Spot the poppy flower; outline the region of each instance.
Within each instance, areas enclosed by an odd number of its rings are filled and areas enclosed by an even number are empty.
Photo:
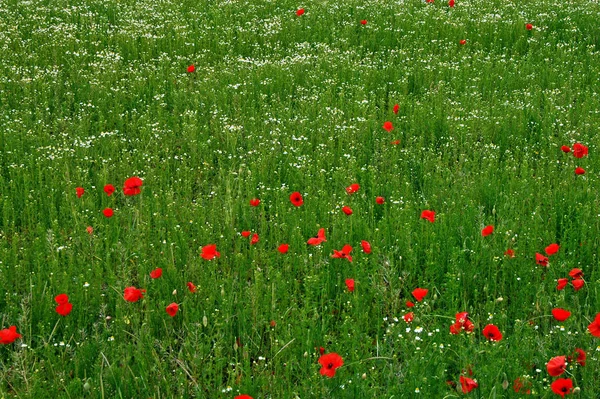
[[[297,207],[300,207],[302,204],[303,206],[303,198],[300,192],[293,192],[290,196],[290,200],[293,205]]]
[[[179,309],[179,308],[178,304],[174,303],[172,303],[166,307],[166,312],[172,317],[174,317],[177,313]]]
[[[465,39],[461,39],[459,42],[460,45],[464,45],[466,44],[466,40]]]
[[[282,244],[278,247],[278,251],[283,254],[285,254],[287,253],[289,249],[289,245],[287,244]]]
[[[565,152],[563,153],[567,153],[571,152],[571,148],[565,145],[564,145],[562,146],[561,147],[561,151]]]
[[[414,297],[418,302],[422,301],[427,294],[428,293],[428,289],[421,288],[417,288],[412,291],[413,298]]]
[[[596,337],[600,337],[600,313],[597,313],[595,317],[594,321],[588,325],[588,329],[592,335]]]
[[[125,288],[124,293],[124,299],[129,302],[136,302],[143,298],[143,293],[147,292],[146,291],[145,289],[138,289],[132,286],[130,287]]]
[[[188,289],[191,293],[195,293],[197,289],[195,285],[191,282],[189,282],[186,284]]]
[[[588,155],[588,147],[583,145],[579,143],[577,143],[573,145],[573,155],[577,158],[582,158],[587,155]]]
[[[94,230],[92,226],[87,226],[86,229],[87,233],[91,235],[91,233],[92,235]]]
[[[553,255],[557,253],[560,247],[558,244],[554,243],[546,247],[545,250],[546,254],[549,256]]]
[[[305,12],[306,11],[302,8],[301,8],[297,10],[296,13],[297,16],[302,16]]]
[[[320,355],[323,355],[325,351],[326,350],[322,347],[319,347],[319,351]]]
[[[307,242],[308,245],[312,245],[315,246],[319,245],[323,242],[326,242],[325,235],[325,228],[320,228],[317,235],[318,236],[310,238]]]
[[[135,176],[130,178],[129,178],[125,181],[123,189],[124,195],[128,196],[132,196],[137,195],[141,193],[141,189],[140,188],[143,184],[143,182],[139,177]]]
[[[421,219],[425,219],[432,223],[434,223],[435,219],[435,212],[433,211],[427,210],[423,210],[420,217]]]
[[[526,24],[526,29],[530,31],[533,29],[533,25],[529,23]]]
[[[351,208],[347,206],[344,206],[342,209],[342,210],[345,214],[349,216],[350,214],[351,216],[353,212]]]
[[[409,312],[403,316],[404,321],[407,323],[409,323],[413,321],[414,319],[414,314],[413,312]]]
[[[455,0],[449,0],[448,5],[449,7],[453,8],[455,5]]]
[[[254,399],[250,396],[245,394],[241,395],[239,395],[233,398],[236,399]]]
[[[349,194],[353,194],[360,190],[360,185],[356,183],[354,183],[347,187],[346,188],[346,192]]]
[[[345,258],[349,260],[349,262],[352,262],[352,257],[348,254],[352,251],[353,247],[349,245],[345,245],[340,251],[334,249],[334,254],[330,257],[335,258]]]
[[[162,275],[162,268],[157,268],[150,272],[150,276],[152,279],[156,279],[161,277]]]
[[[364,240],[362,240],[361,243],[362,248],[364,253],[369,254],[371,253],[371,247],[370,243]]]
[[[10,326],[9,328],[0,330],[0,344],[5,345],[13,343],[17,338],[21,338],[22,336],[16,332],[16,326]]]
[[[258,243],[259,241],[259,237],[257,233],[254,233],[252,236],[250,243],[252,245],[254,245]]]
[[[409,308],[411,308],[415,306],[415,305],[412,301],[408,301],[408,299],[405,303],[405,305]]]
[[[367,24],[367,20],[363,20],[365,19],[361,20],[360,22],[362,25],[366,25]]]
[[[393,145],[399,145],[401,141],[399,140],[395,140],[390,143]]]
[[[107,218],[113,217],[114,213],[113,209],[109,208],[105,208],[103,211],[103,215]]]
[[[577,268],[573,268],[569,273],[569,276],[574,279],[578,279],[583,277],[583,272],[581,269]]]
[[[494,226],[490,225],[484,227],[481,232],[481,235],[484,237],[488,236],[492,234],[494,230]]]
[[[318,361],[322,366],[320,370],[320,374],[327,377],[331,378],[335,376],[336,369],[344,364],[343,359],[336,353],[330,353],[321,356]]]
[[[81,198],[85,191],[84,188],[80,187],[77,187],[76,190],[76,194],[78,198]]]
[[[261,202],[260,199],[254,198],[249,201],[250,206],[255,207],[257,207],[260,203]]]
[[[510,258],[514,258],[515,256],[515,251],[512,249],[507,249],[504,253],[504,255]]]
[[[513,390],[517,393],[531,394],[531,382],[520,377],[517,377],[514,382],[513,386]]]
[[[468,312],[460,312],[455,315],[456,322],[450,326],[450,333],[455,335],[460,333],[463,329],[467,332],[472,332],[474,329],[474,325],[468,318]]]
[[[583,287],[585,283],[583,279],[573,279],[571,283],[576,291],[578,291],[583,288]]]
[[[376,198],[376,203],[380,205],[384,204],[385,202],[385,201],[384,197],[379,196],[377,197]]]
[[[58,305],[55,309],[56,312],[63,317],[69,315],[72,310],[72,304],[68,302],[68,296],[65,294],[58,294],[54,299],[55,301]]]
[[[246,238],[250,236],[251,232],[249,231],[242,231],[241,234],[242,237]]]
[[[398,114],[400,108],[399,104],[395,104],[393,108],[393,110],[394,114]]]
[[[460,378],[460,382],[462,390],[464,394],[471,392],[473,389],[478,387],[478,383],[474,380],[472,379],[461,375]]]
[[[556,308],[552,310],[552,314],[554,318],[558,321],[562,321],[561,322],[566,320],[570,317],[571,313],[567,310],[560,308]]]
[[[485,337],[491,341],[498,341],[502,340],[503,336],[498,327],[492,324],[487,324],[482,331],[482,332]]]
[[[536,258],[536,263],[539,265],[546,267],[548,266],[548,258],[543,255],[539,253],[536,253],[535,260]]]
[[[557,290],[562,290],[566,287],[568,283],[568,279],[566,278],[559,278],[557,281]]]
[[[559,395],[564,398],[565,394],[570,394],[573,388],[573,384],[571,379],[569,378],[561,378],[563,379],[558,379],[554,381],[551,385],[551,388],[553,392]]]
[[[195,66],[192,64],[187,67],[187,71],[188,73],[192,73],[195,72]]]
[[[106,196],[111,196],[115,191],[115,187],[111,184],[106,184],[104,187],[104,192],[108,195]]]
[[[355,288],[355,284],[354,279],[347,279],[346,278],[345,283],[349,292],[353,292]]]
[[[550,375],[554,377],[559,376],[565,372],[566,366],[566,357],[564,356],[556,356],[549,361],[546,366],[547,370]]]
[[[586,364],[586,360],[587,356],[585,351],[583,349],[577,348],[575,349],[575,353],[577,353],[577,357],[576,360],[581,366],[585,366]]]
[[[382,126],[384,130],[385,130],[389,133],[390,132],[394,129],[392,122],[388,121],[387,121],[385,122],[384,122],[383,126]]]
[[[582,175],[586,173],[584,169],[580,167],[577,167],[575,170],[575,174],[578,175]]]
[[[216,244],[211,244],[204,246],[201,251],[201,257],[206,260],[211,260],[215,258],[216,257],[220,257],[220,253],[216,251]]]

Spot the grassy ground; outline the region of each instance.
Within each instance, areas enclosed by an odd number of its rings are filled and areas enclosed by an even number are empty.
[[[600,210],[598,144],[600,140],[600,7],[595,1],[520,1],[457,0],[453,9],[444,1],[319,1],[299,4],[291,1],[148,1],[82,0],[24,1],[0,0],[0,294],[0,329],[15,325],[22,338],[0,347],[0,398],[232,398],[242,393],[257,398],[447,398],[463,396],[458,377],[475,378],[480,386],[467,395],[482,398],[519,397],[512,384],[519,377],[535,397],[555,397],[545,363],[582,347],[588,357],[585,368],[571,360],[566,373],[583,398],[598,398],[600,341],[586,330],[600,308],[599,279]],[[345,362],[332,379],[319,374],[320,348],[340,355]],[[556,284],[574,267],[584,270],[584,288],[557,290]],[[467,311],[475,331],[453,335],[448,330],[458,312]],[[561,246],[546,268],[535,263],[535,255],[554,242]],[[124,196],[122,186],[131,175],[144,179],[140,196]],[[65,317],[56,314],[54,296],[66,292],[74,309]],[[123,300],[125,287],[146,288],[145,297],[134,304]],[[580,159],[559,149],[579,142],[589,147],[589,155]],[[504,339],[490,343],[481,332],[486,324],[498,325]],[[214,243],[222,256],[209,261],[199,257],[203,246]],[[553,308],[570,309],[572,317],[560,323],[550,315]],[[324,227],[327,241],[316,247],[306,242]],[[348,243],[354,261],[330,257]],[[288,198],[295,190],[303,194],[304,204],[295,208]],[[418,287],[430,290],[420,303],[410,293]],[[437,212],[434,224],[420,218],[423,209]],[[240,232],[257,233],[260,241],[253,246]],[[180,305],[173,318],[164,309],[172,302]],[[102,189],[109,182],[118,189],[110,198]],[[494,234],[482,238],[481,228],[493,224]],[[358,182],[360,190],[350,196],[344,188]],[[371,242],[371,254],[361,251],[361,239]],[[347,290],[344,279],[355,279],[355,292]],[[151,279],[150,271],[162,267],[163,277]],[[287,255],[276,251],[281,243],[290,244]],[[412,310],[415,319],[407,324],[402,317]],[[381,128],[386,120],[394,124],[391,133]],[[101,212],[108,207],[115,211],[110,219]],[[186,288],[188,281],[198,286],[194,294]],[[354,213],[346,217],[341,207],[350,206]],[[86,190],[79,199],[75,187]],[[515,258],[503,255],[511,247]]]

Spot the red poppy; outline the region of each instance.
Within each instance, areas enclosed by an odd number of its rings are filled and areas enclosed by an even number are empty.
[[[297,207],[300,207],[302,204],[303,206],[303,198],[300,192],[293,192],[290,196],[290,200],[293,205]]]
[[[427,3],[433,4],[434,2],[434,0],[426,0],[426,4]]]
[[[349,216],[350,214],[351,216],[353,212],[351,208],[347,206],[344,206],[342,209],[342,210],[345,214]]]
[[[10,326],[9,328],[0,330],[0,344],[5,345],[13,343],[17,338],[21,338],[22,336],[16,332],[16,326]]]
[[[92,226],[87,226],[86,229],[87,233],[91,235],[91,233],[92,235],[94,230]]]
[[[216,257],[220,257],[220,253],[216,251],[216,244],[211,244],[204,246],[201,251],[201,257],[206,260],[211,260],[215,258]]]
[[[428,289],[421,288],[417,288],[412,291],[413,298],[414,297],[418,302],[422,301],[427,294],[428,293]]]
[[[575,170],[575,174],[578,175],[582,175],[586,173],[584,169],[580,167],[577,167]]]
[[[466,40],[465,39],[461,39],[459,42],[460,45],[464,45],[466,44]]]
[[[568,283],[568,279],[566,278],[559,278],[557,281],[557,290],[562,290],[566,287]]]
[[[571,283],[576,291],[578,291],[583,288],[583,287],[585,283],[583,279],[573,279]]]
[[[563,153],[567,153],[571,152],[571,148],[565,145],[564,145],[562,146],[561,147],[561,151],[565,152]]]
[[[393,145],[399,145],[401,141],[399,140],[395,140],[390,143]]]
[[[577,143],[573,145],[573,155],[577,158],[582,158],[587,155],[588,155],[588,147],[583,145],[579,143]]]
[[[423,210],[420,217],[421,219],[425,219],[432,223],[434,223],[435,219],[435,212],[433,211],[427,210]]]
[[[449,0],[448,5],[449,7],[453,8],[455,5],[455,0]]]
[[[450,326],[450,333],[455,335],[460,333],[463,329],[467,332],[472,332],[474,329],[474,325],[468,318],[468,312],[460,312],[455,315],[456,322]]]
[[[287,244],[282,244],[278,247],[278,251],[283,254],[285,254],[287,253],[289,249],[289,245]]]
[[[384,204],[385,200],[384,197],[379,196],[377,197],[376,198],[376,203],[380,205]]]
[[[68,296],[65,294],[58,294],[54,299],[55,301],[58,305],[55,309],[56,312],[63,317],[69,315],[72,310],[72,304],[68,302]]]
[[[546,254],[549,256],[553,255],[557,253],[560,247],[558,244],[554,243],[546,247],[545,250]]]
[[[577,268],[573,268],[569,273],[569,276],[574,279],[578,279],[583,277],[583,272],[581,269]]]
[[[195,293],[197,289],[195,285],[191,282],[189,282],[186,284],[188,289],[191,293]]]
[[[174,317],[177,313],[179,309],[179,308],[178,304],[174,303],[172,303],[166,307],[166,312],[172,317]]]
[[[409,323],[413,321],[414,319],[414,314],[413,312],[409,312],[403,316],[404,321],[407,323]]]
[[[520,377],[517,377],[514,382],[513,386],[513,390],[517,393],[531,394],[531,382]]]
[[[369,254],[371,253],[371,247],[370,243],[364,240],[362,240],[361,243],[362,249],[364,253]]]
[[[485,337],[491,341],[498,341],[502,340],[503,336],[498,327],[492,324],[487,324],[489,325],[485,326],[482,332]]]
[[[536,263],[539,265],[546,267],[548,266],[548,258],[543,255],[539,253],[536,253],[535,260],[536,258]]]
[[[195,66],[192,64],[187,67],[187,71],[188,73],[192,73],[195,72]]]
[[[361,20],[360,22],[362,25],[366,25],[367,24],[367,20],[363,20],[365,19]]]
[[[254,245],[258,243],[259,241],[259,237],[257,233],[254,233],[252,236],[250,243],[252,245]]]
[[[389,121],[385,121],[387,122],[384,122],[383,126],[382,126],[384,130],[386,130],[388,133],[392,131],[394,128],[392,124],[393,123]]]
[[[308,245],[312,245],[315,246],[319,245],[323,242],[326,242],[325,235],[325,228],[320,228],[317,235],[318,236],[310,238],[307,242]]]
[[[533,25],[529,23],[527,25],[526,23],[526,28],[527,30],[531,30],[533,29]]]
[[[162,275],[162,268],[157,268],[150,272],[150,276],[152,279],[156,279],[161,277]]]
[[[405,303],[405,305],[409,308],[411,308],[415,306],[415,305],[412,301],[408,301],[408,299]]]
[[[104,187],[104,192],[108,195],[106,196],[111,196],[115,191],[115,187],[111,184],[106,184]]]
[[[564,356],[556,356],[549,361],[546,366],[547,370],[550,375],[554,377],[559,376],[565,372],[566,366],[566,357]]]
[[[354,279],[347,279],[346,278],[345,283],[347,287],[348,291],[353,292],[355,288],[355,283]]]
[[[246,238],[250,236],[251,232],[249,231],[242,231],[241,234],[242,237]]]
[[[125,181],[123,191],[125,196],[132,196],[137,195],[141,193],[141,189],[140,188],[143,184],[143,182],[139,177],[135,176],[130,178]]]
[[[596,337],[600,337],[600,313],[597,313],[595,317],[594,321],[588,325],[588,329],[592,335]]]
[[[319,351],[320,355],[323,355],[325,351],[326,350],[322,347],[319,347]]]
[[[576,360],[582,367],[586,365],[586,361],[587,357],[586,353],[583,349],[577,348],[574,350],[574,354],[577,354]],[[571,362],[573,357],[569,356],[567,360],[567,362]]]
[[[346,191],[348,194],[352,194],[358,192],[360,188],[360,185],[356,183],[354,183],[347,187],[346,186]]]
[[[484,237],[488,236],[492,234],[494,230],[494,226],[490,225],[484,227],[481,232],[481,235]]]
[[[239,395],[233,398],[236,399],[254,399],[250,396],[245,394],[241,395]]]
[[[395,104],[393,108],[393,110],[394,114],[398,114],[400,108],[399,104]]]
[[[85,191],[84,188],[80,187],[77,187],[76,190],[76,194],[78,198],[81,198]]]
[[[272,328],[276,327],[276,322],[273,320],[270,321],[270,325]]]
[[[124,299],[129,302],[136,302],[143,298],[143,293],[147,292],[146,291],[145,289],[138,289],[132,286],[130,287],[125,288],[124,293]]]
[[[303,15],[305,12],[306,11],[302,8],[301,8],[296,11],[296,15],[299,16]]]
[[[562,321],[561,322],[566,320],[570,317],[571,313],[567,310],[560,308],[556,308],[552,310],[552,314],[554,318],[558,321]]]
[[[507,249],[504,253],[504,255],[508,257],[513,258],[515,257],[515,251],[512,249]]]
[[[553,392],[559,395],[564,398],[565,395],[571,393],[573,388],[573,384],[571,379],[569,378],[561,378],[563,379],[558,379],[554,381],[551,385],[551,388]]]
[[[345,258],[349,260],[349,262],[352,262],[352,257],[349,255],[353,248],[349,245],[345,245],[340,251],[334,249],[334,254],[330,257],[335,258]]]
[[[260,203],[261,202],[260,199],[254,198],[249,201],[250,206],[255,207],[257,207]]]
[[[322,366],[320,370],[320,374],[327,377],[331,378],[335,376],[336,369],[344,364],[343,359],[336,353],[329,353],[320,357],[318,361]]]
[[[113,209],[109,208],[105,208],[103,211],[103,215],[107,218],[113,217],[114,213]]]
[[[473,389],[478,387],[478,385],[476,381],[472,379],[461,375],[460,378],[460,382],[462,390],[464,394],[471,392]]]

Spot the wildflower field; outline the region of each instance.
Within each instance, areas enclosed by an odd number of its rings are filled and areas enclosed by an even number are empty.
[[[597,1],[501,0],[328,0],[300,3],[289,0],[0,0],[0,398],[271,398],[600,398],[600,160],[600,5]]]

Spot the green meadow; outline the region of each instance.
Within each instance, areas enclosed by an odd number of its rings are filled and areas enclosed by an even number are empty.
[[[0,330],[0,398],[188,398],[231,399],[244,394],[256,399],[361,398],[600,398],[600,339],[592,334],[600,308],[600,23],[600,4],[592,0],[457,0],[453,8],[444,0],[352,0],[295,2],[288,0],[0,0]],[[567,363],[561,376],[550,375],[548,362],[561,355]],[[127,195],[126,179],[140,177],[139,195]],[[344,365],[319,364],[321,356],[336,353]],[[503,339],[493,341],[483,331],[489,324],[498,327]],[[59,294],[67,294],[70,311],[59,310]],[[573,386],[556,393],[557,380],[568,379]],[[564,321],[552,315],[557,308],[571,312]],[[296,207],[289,197],[299,192],[304,203]],[[144,290],[133,303],[128,287]],[[436,212],[433,223],[422,217],[423,210]],[[415,288],[427,289],[424,298],[414,298]],[[109,183],[117,189],[110,197],[103,189]],[[308,244],[324,228],[319,245]],[[171,303],[178,305],[173,317],[165,310]],[[213,244],[220,256],[207,254]],[[149,274],[161,268],[159,279]]]

